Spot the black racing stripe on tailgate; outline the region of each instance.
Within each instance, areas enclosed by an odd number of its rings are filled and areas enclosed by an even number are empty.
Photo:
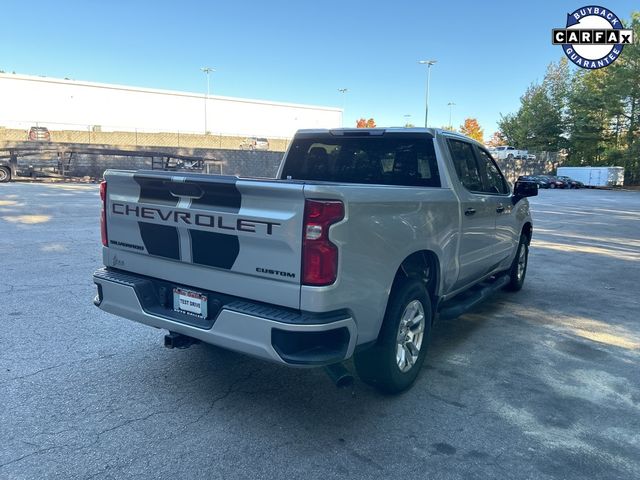
[[[149,254],[178,260],[180,259],[179,246],[179,237],[177,228],[175,227],[142,222],[138,222],[140,234],[146,248]]]
[[[140,196],[138,201],[142,203],[166,205],[169,206],[177,206],[179,199],[171,194],[167,183],[168,183],[166,178],[151,178],[147,176],[134,174],[133,177],[140,187]]]
[[[242,197],[240,192],[237,188],[235,179],[224,179],[216,179],[215,183],[203,182],[192,182],[187,179],[186,183],[196,183],[204,193],[202,197],[192,200],[192,208],[207,209],[224,212],[233,213],[238,213],[241,207],[241,203]]]
[[[192,263],[227,269],[231,269],[239,253],[239,241],[238,236],[197,230],[189,230],[192,248]]]

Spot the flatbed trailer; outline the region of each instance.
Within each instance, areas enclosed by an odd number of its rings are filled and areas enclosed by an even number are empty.
[[[8,142],[0,146],[0,182],[6,182],[21,178],[32,178],[42,176],[54,176],[69,177],[73,160],[79,155],[91,155],[129,157],[143,157],[151,159],[151,168],[155,170],[174,171],[186,171],[210,173],[209,166],[213,164],[221,171],[221,160],[200,156],[190,156],[155,150],[141,149],[118,149],[108,145],[98,146],[94,145],[45,142],[40,143],[28,142]]]

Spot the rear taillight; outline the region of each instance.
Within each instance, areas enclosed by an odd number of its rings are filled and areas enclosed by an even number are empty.
[[[302,268],[302,281],[304,285],[320,286],[329,285],[335,282],[337,276],[338,260],[338,249],[328,238],[329,229],[331,225],[336,223],[344,218],[344,206],[342,202],[338,201],[306,200],[303,231]]]
[[[108,246],[107,228],[106,219],[106,209],[107,187],[107,182],[103,180],[100,184],[100,197],[102,202],[101,217],[101,234],[102,242],[103,246]]]

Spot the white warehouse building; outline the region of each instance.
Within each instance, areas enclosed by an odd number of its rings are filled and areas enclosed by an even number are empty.
[[[52,130],[85,130],[204,133],[205,129],[213,134],[290,138],[298,128],[333,128],[342,126],[342,110],[338,108],[275,102],[185,92],[153,89],[34,76],[0,73],[0,127],[26,129],[32,126],[44,126]]]

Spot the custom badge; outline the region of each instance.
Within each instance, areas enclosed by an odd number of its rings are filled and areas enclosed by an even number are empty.
[[[605,67],[611,64],[621,55],[624,45],[633,44],[633,30],[625,29],[619,17],[609,9],[599,6],[587,6],[577,9],[571,13],[567,14],[566,27],[552,30],[552,41],[554,45],[562,45],[564,51],[568,58],[577,66],[588,69],[597,69]]]

